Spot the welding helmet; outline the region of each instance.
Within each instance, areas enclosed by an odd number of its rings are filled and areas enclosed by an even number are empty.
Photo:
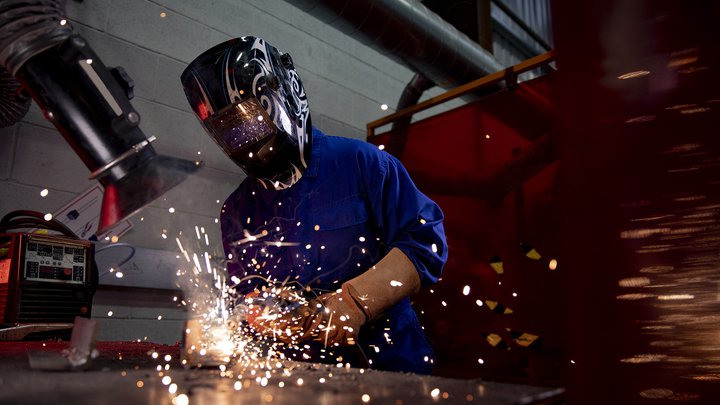
[[[311,123],[307,98],[302,84],[289,54],[284,54],[258,37],[247,36],[230,40],[215,46],[203,53],[190,63],[181,76],[182,85],[191,107],[206,131],[231,159],[242,168],[247,175],[257,179],[267,188],[282,189],[288,188],[298,181],[307,167],[311,152]]]

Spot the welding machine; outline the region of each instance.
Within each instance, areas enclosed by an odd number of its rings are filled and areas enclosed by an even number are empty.
[[[0,327],[8,327],[35,324],[73,323],[75,316],[90,317],[92,300],[98,281],[97,267],[94,261],[94,243],[66,235],[56,235],[33,233],[1,233],[0,238]]]

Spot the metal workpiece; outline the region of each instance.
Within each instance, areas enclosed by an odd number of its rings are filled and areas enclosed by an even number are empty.
[[[563,394],[561,389],[473,380],[463,380],[413,374],[340,367],[333,365],[284,361],[278,365],[272,362],[274,371],[270,373],[261,368],[247,368],[243,370],[212,368],[184,368],[178,362],[178,346],[154,346],[150,343],[116,342],[98,342],[99,356],[93,363],[91,368],[83,372],[48,372],[29,369],[24,351],[31,349],[57,350],[64,344],[35,342],[0,343],[0,404],[38,404],[64,402],[78,405],[104,403],[158,404],[236,404],[240,403],[267,404],[423,404],[450,403],[510,404],[533,403]],[[28,389],[28,381],[32,381],[32,389]]]

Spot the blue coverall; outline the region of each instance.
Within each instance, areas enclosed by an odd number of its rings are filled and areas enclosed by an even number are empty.
[[[372,267],[392,248],[399,248],[416,267],[423,286],[436,282],[447,258],[447,247],[442,223],[443,214],[439,206],[419,191],[400,162],[391,155],[370,144],[356,140],[325,135],[313,127],[311,156],[308,167],[299,182],[285,190],[267,190],[253,178],[246,178],[226,200],[221,215],[221,223],[228,273],[242,279],[250,275],[259,275],[280,282],[288,280],[323,291],[335,291],[345,282]],[[431,347],[411,306],[410,299],[405,298],[376,320],[362,326],[357,342],[375,369],[430,374],[433,355]],[[236,287],[245,293],[258,285],[256,277]]]

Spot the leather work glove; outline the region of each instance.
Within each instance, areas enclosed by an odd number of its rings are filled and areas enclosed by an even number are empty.
[[[322,295],[310,302],[303,315],[302,321],[299,325],[303,331],[299,338],[300,341],[310,338],[323,343],[327,346],[336,345],[353,345],[356,341],[360,327],[367,322],[368,318],[363,309],[353,297],[351,292],[354,288],[345,282],[340,290]]]
[[[283,313],[283,303],[286,299],[291,298],[296,302],[298,297],[290,297],[289,294],[298,294],[284,290],[277,292],[276,295],[269,295],[256,290],[246,295],[244,299],[246,306],[246,320],[251,327],[258,333],[264,336],[273,336],[284,342],[289,343],[293,341],[293,337],[303,332],[299,322],[302,318],[297,309]]]
[[[339,345],[351,345],[357,342],[357,337],[360,329],[366,322],[376,319],[389,308],[405,298],[418,292],[421,283],[418,273],[414,265],[400,249],[393,248],[382,260],[362,274],[344,283],[341,289],[333,293],[324,294],[312,300],[308,304],[295,310],[293,319],[288,322],[292,329],[302,329],[302,335],[294,337],[297,342],[311,338],[322,343],[326,346]]]

